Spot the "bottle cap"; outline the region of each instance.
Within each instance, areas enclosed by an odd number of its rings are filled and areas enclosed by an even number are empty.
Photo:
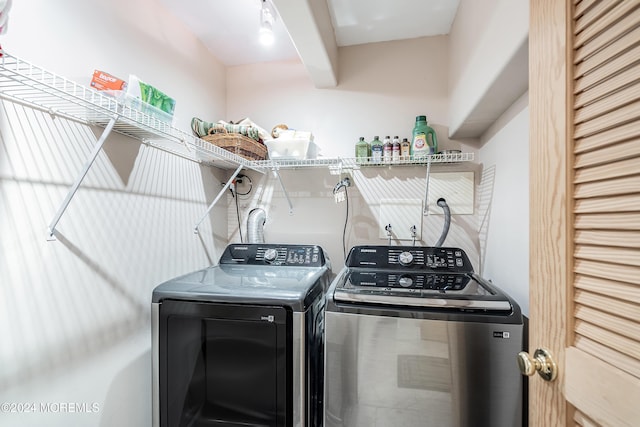
[[[426,116],[424,115],[419,115],[421,116],[416,116],[416,121],[426,121]]]

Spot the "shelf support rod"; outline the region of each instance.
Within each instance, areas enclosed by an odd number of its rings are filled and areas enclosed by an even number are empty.
[[[289,206],[289,215],[293,214],[293,206],[290,198],[282,180],[277,167],[274,166],[272,170],[274,174],[277,178],[283,191]]]
[[[54,235],[56,227],[78,189],[98,155],[104,143],[111,132],[117,120],[117,115],[112,116],[92,150],[90,156],[84,164],[83,169],[70,189],[54,217],[49,226],[47,240],[51,241],[55,241],[56,239]]]
[[[227,190],[230,186],[236,177],[240,172],[244,166],[241,163],[226,183],[222,190],[218,194],[209,206],[204,214],[196,224],[194,228],[194,234],[199,234],[199,227],[209,214],[212,209]]]
[[[425,193],[425,197],[423,215],[428,215],[429,205],[428,206],[429,198],[428,200],[429,192],[430,172],[431,164],[431,160],[432,156],[430,155],[428,156],[427,157],[426,178]]]

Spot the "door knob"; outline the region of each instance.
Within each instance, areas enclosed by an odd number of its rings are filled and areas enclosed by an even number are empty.
[[[534,356],[532,357],[526,352],[520,352],[517,357],[519,369],[523,375],[532,376],[536,371],[545,381],[553,381],[557,376],[557,372],[558,368],[549,351],[543,348],[540,348],[535,350]]]

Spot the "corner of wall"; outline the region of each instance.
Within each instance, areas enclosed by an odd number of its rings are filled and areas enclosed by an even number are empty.
[[[528,107],[529,99],[527,90],[512,104],[507,109],[479,138],[481,148],[483,146],[489,141],[517,115],[524,109]]]
[[[528,2],[524,0],[483,2],[475,2],[462,0],[450,36],[450,59],[449,104],[450,129],[451,135],[457,137],[479,136],[522,92],[522,87],[526,87],[528,80],[527,74],[528,30]],[[484,22],[480,27],[479,21]]]

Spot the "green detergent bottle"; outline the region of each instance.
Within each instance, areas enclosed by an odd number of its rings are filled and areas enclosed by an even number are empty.
[[[429,126],[427,124],[426,116],[422,115],[423,116],[417,116],[413,132],[413,136],[411,148],[413,159],[423,159],[430,155],[437,153],[437,139],[435,131]]]
[[[359,163],[367,163],[371,154],[371,150],[369,144],[365,141],[364,137],[360,137],[358,142],[356,143],[355,148],[356,161]]]

